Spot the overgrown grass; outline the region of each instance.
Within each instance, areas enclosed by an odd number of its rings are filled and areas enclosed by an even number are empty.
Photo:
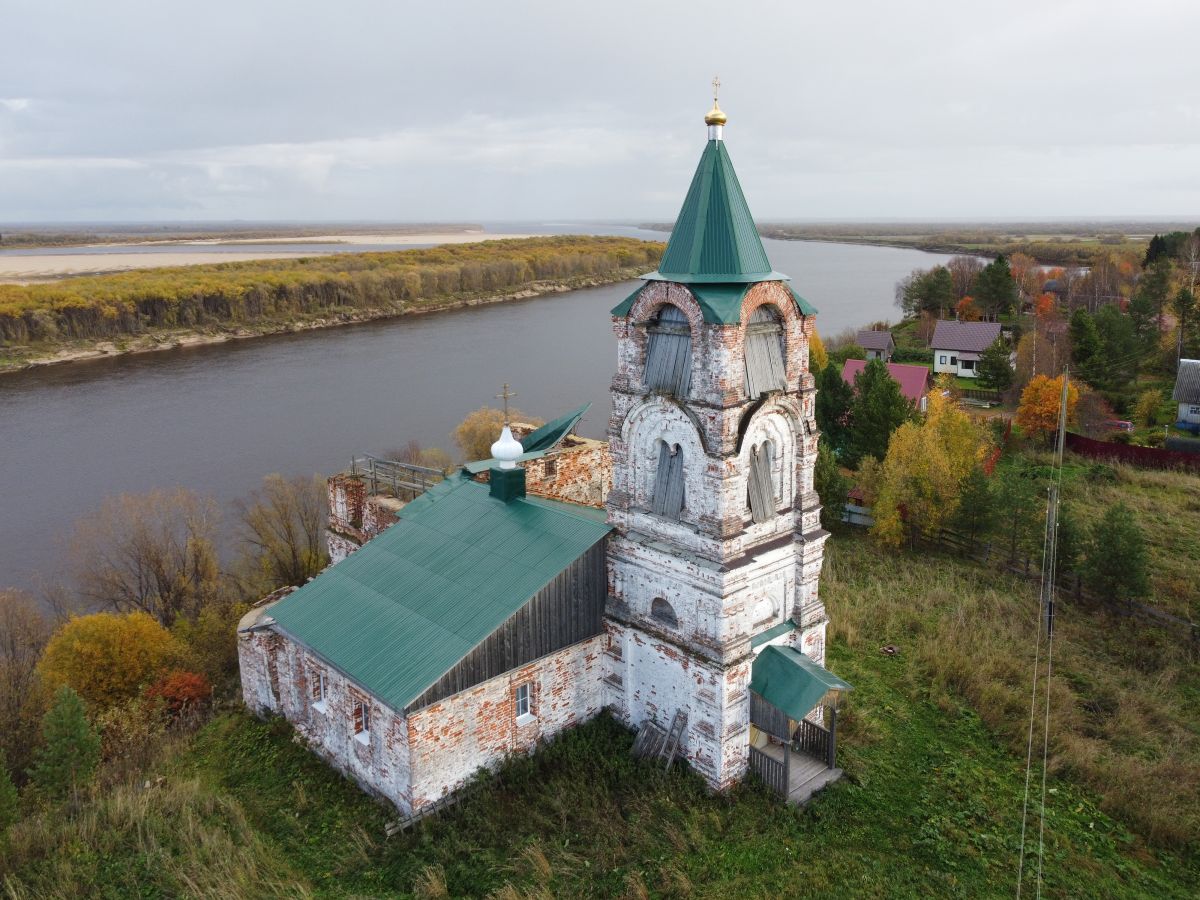
[[[1,865],[10,896],[220,896],[218,876],[229,879],[226,895],[492,897],[1000,897],[1014,894],[1023,784],[1031,648],[1026,639],[1037,605],[1029,585],[955,560],[880,553],[865,536],[836,535],[822,585],[832,620],[827,665],[856,686],[839,726],[840,763],[848,775],[802,810],[782,806],[753,783],[716,797],[690,772],[638,764],[630,758],[631,734],[606,717],[568,733],[531,759],[514,759],[453,810],[388,840],[383,827],[395,813],[369,799],[301,746],[286,722],[260,722],[236,712],[218,717],[159,769],[167,779],[146,792],[126,788],[97,828],[91,804],[73,821],[58,812],[35,819]],[[1060,620],[1044,888],[1047,897],[1193,897],[1200,881],[1195,832],[1197,676],[1149,631],[1128,631],[1067,606]],[[896,657],[879,653],[883,643],[900,646]],[[190,823],[173,834],[164,823]]]

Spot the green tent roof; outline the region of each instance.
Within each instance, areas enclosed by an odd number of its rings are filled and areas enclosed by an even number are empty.
[[[521,455],[517,457],[516,462],[521,462],[542,457],[561,442],[574,428],[580,419],[591,406],[590,402],[541,426],[520,440],[524,451]],[[494,458],[470,462],[463,466],[464,470],[471,474],[477,474],[491,468],[498,463]]]
[[[687,283],[742,283],[781,279],[785,277],[773,272],[724,143],[720,140],[710,140],[706,146],[659,266],[658,272],[648,277]]]
[[[750,688],[769,703],[785,713],[794,721],[805,717],[830,690],[852,690],[849,684],[831,673],[794,648],[768,645],[756,658],[753,664]]]
[[[517,611],[542,588],[607,534],[610,528],[591,511],[530,496],[506,503],[490,496],[488,486],[456,474],[401,509],[399,522],[268,610],[279,627],[392,708],[403,710]]]
[[[728,325],[740,323],[742,301],[751,284],[699,284],[693,283],[687,285],[699,304],[705,321],[714,324]],[[628,316],[643,284],[611,311],[612,316],[623,317]],[[816,314],[817,310],[794,290],[789,283],[788,289],[802,315],[811,316]]]

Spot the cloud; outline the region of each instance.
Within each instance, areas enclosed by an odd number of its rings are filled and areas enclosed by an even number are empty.
[[[27,110],[32,106],[33,102],[30,98],[0,98],[0,106],[11,112],[22,112]]]

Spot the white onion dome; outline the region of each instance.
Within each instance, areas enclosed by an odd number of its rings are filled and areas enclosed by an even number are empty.
[[[524,453],[522,444],[514,438],[507,423],[503,428],[499,439],[491,445],[491,453],[493,458],[499,461],[499,469],[513,469],[516,465],[516,460]]]

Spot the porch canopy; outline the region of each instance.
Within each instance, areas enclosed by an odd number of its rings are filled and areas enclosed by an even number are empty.
[[[793,720],[802,720],[828,693],[852,690],[852,686],[825,669],[794,648],[769,645],[758,655],[753,664],[750,689]]]

